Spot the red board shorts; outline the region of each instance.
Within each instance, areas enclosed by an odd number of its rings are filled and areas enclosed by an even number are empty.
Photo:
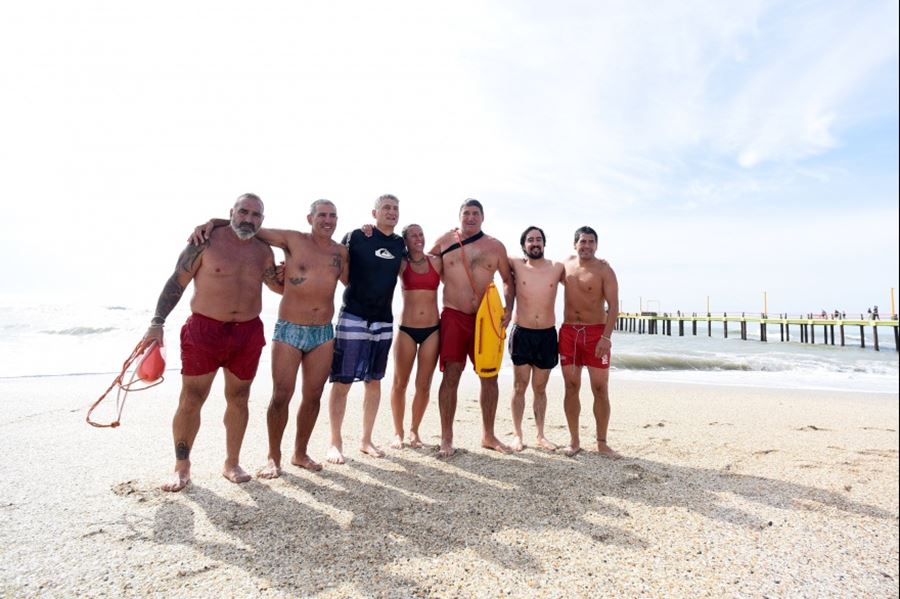
[[[476,314],[467,314],[451,308],[443,308],[440,320],[440,355],[439,362],[442,373],[447,362],[455,362],[465,364],[467,355],[474,365],[475,328]]]
[[[605,328],[604,324],[584,325],[563,324],[559,331],[559,349],[561,366],[575,365],[580,367],[585,366],[601,369],[610,369],[610,353],[597,358],[595,354],[596,346],[604,332]]]
[[[182,375],[197,376],[208,374],[223,366],[241,380],[252,380],[255,376],[265,341],[262,321],[259,317],[245,322],[223,322],[195,313],[187,319],[181,331],[181,343]]]

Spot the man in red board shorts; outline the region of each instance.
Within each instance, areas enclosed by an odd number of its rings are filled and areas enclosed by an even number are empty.
[[[560,363],[565,383],[564,409],[570,434],[570,445],[564,449],[567,456],[573,456],[581,451],[579,431],[580,397],[582,367],[587,366],[594,400],[593,409],[597,431],[597,445],[599,453],[611,457],[619,457],[607,444],[607,432],[610,415],[608,390],[611,338],[618,314],[618,285],[615,273],[607,262],[596,257],[597,234],[592,228],[584,226],[576,230],[574,237],[574,247],[577,253],[565,261],[564,323],[559,332]]]
[[[165,319],[176,305],[190,282],[194,283],[190,316],[181,331],[182,385],[179,402],[172,425],[176,459],[174,477],[161,487],[167,491],[180,491],[190,480],[190,452],[200,425],[200,413],[219,367],[224,368],[226,407],[224,420],[226,429],[226,455],[223,476],[236,483],[247,482],[252,477],[239,466],[239,454],[248,419],[248,397],[265,341],[260,316],[262,305],[262,283],[281,294],[283,287],[276,282],[274,256],[270,246],[255,238],[263,219],[264,203],[254,194],[244,194],[238,198],[230,213],[230,226],[215,229],[206,241],[199,245],[188,245],[179,257],[175,270],[160,294],[155,313],[144,339],[145,347],[155,340],[162,344]]]
[[[506,306],[500,325],[505,328],[510,322],[515,293],[506,249],[500,241],[482,232],[484,212],[481,202],[471,198],[464,201],[459,212],[460,227],[440,236],[430,253],[443,258],[443,309],[441,313],[439,363],[443,374],[438,396],[442,432],[438,457],[445,458],[454,455],[453,428],[460,380],[467,358],[474,362],[475,316],[486,290],[498,271],[502,279]],[[483,426],[482,447],[505,453],[512,451],[496,437],[494,427],[499,394],[497,376],[480,379],[480,400]]]

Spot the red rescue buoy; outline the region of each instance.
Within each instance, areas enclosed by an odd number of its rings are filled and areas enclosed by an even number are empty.
[[[158,343],[153,343],[144,353],[137,367],[137,376],[143,381],[147,383],[152,383],[162,378],[165,370],[165,360],[162,354],[161,348]]]

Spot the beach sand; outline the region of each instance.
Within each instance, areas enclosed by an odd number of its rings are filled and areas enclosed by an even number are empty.
[[[457,414],[456,445],[463,450],[449,461],[437,460],[435,449],[391,450],[380,460],[358,454],[362,387],[353,386],[344,427],[349,463],[313,474],[289,466],[281,479],[234,485],[220,476],[224,450],[222,381],[213,388],[193,454],[193,483],[177,495],[158,490],[173,466],[170,425],[180,384],[175,371],[164,385],[129,397],[121,428],[103,431],[84,424],[86,408],[113,377],[100,375],[0,380],[4,409],[0,419],[2,466],[0,596],[363,597],[812,596],[898,596],[898,395],[737,388],[617,381],[613,372],[610,444],[626,457],[612,461],[590,451],[573,458],[531,449],[510,457],[479,449],[480,417],[475,374],[465,374]],[[250,421],[242,455],[243,466],[254,471],[266,462],[265,410],[272,384],[263,368],[252,392]],[[554,372],[549,389],[548,436],[558,444],[567,442],[560,375]],[[310,447],[313,456],[324,460],[328,427],[325,401]],[[438,443],[437,382],[421,433],[427,442]],[[498,433],[512,431],[508,405],[511,377],[502,375]],[[376,441],[386,448],[392,430],[386,389],[376,429]],[[589,400],[582,403],[582,442],[589,446],[595,435]],[[529,396],[525,433],[534,441]],[[284,452],[290,456],[294,421],[285,435]]]

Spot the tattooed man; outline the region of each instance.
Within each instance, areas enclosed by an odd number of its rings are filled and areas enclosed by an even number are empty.
[[[264,228],[259,231],[258,238],[283,250],[285,254],[284,289],[273,337],[272,361],[273,377],[273,393],[267,412],[269,452],[267,465],[257,473],[262,478],[277,478],[282,474],[281,443],[289,417],[289,405],[295,390],[298,372],[302,368],[301,402],[297,414],[297,424],[292,464],[315,472],[322,467],[308,455],[308,444],[319,413],[321,396],[331,368],[334,343],[334,329],[331,321],[334,313],[334,297],[338,279],[346,284],[348,275],[348,248],[331,240],[337,224],[336,206],[328,200],[317,200],[311,204],[307,218],[312,233]],[[192,239],[195,243],[205,239],[216,225],[223,225],[224,221],[214,219],[205,225],[197,228]]]
[[[162,344],[165,319],[176,305],[190,282],[195,283],[190,305],[192,313],[181,330],[182,386],[178,406],[172,424],[176,458],[174,477],[161,488],[167,491],[180,491],[190,480],[190,453],[200,425],[200,414],[218,369],[224,368],[226,408],[224,422],[226,429],[226,458],[222,475],[236,483],[246,482],[252,477],[239,466],[239,454],[248,419],[248,397],[265,341],[260,316],[262,305],[262,283],[280,294],[281,286],[276,280],[273,249],[255,237],[264,218],[264,204],[255,194],[244,194],[238,198],[230,214],[230,227],[216,230],[200,245],[189,245],[180,255],[175,271],[164,286],[144,341],[145,348],[154,340]]]

